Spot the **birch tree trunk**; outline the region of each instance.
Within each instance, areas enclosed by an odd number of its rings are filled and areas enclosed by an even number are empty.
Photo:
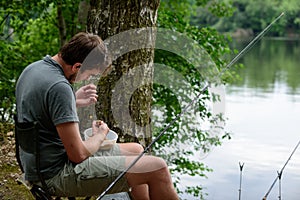
[[[148,43],[152,43],[152,48],[145,48],[136,44],[133,44],[141,48],[135,50],[119,56],[113,62],[113,69],[109,75],[101,78],[98,85],[98,102],[95,107],[97,118],[105,121],[111,129],[115,130],[119,135],[119,142],[138,142],[146,147],[151,141],[151,111],[152,89],[153,63],[155,37],[152,35],[144,35],[132,42],[139,43],[140,41],[142,46],[146,39]],[[139,28],[156,26],[157,12],[159,4],[159,0],[124,0],[120,1],[106,0],[90,0],[90,9],[87,22],[87,31],[98,35],[104,40],[108,39],[118,34],[128,30],[134,30]],[[127,41],[123,43],[119,41],[119,49],[128,48],[124,46]],[[134,34],[139,30],[126,33],[130,37],[132,32]]]

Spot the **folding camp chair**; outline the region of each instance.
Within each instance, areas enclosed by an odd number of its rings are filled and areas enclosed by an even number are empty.
[[[36,200],[51,200],[54,198],[57,200],[61,199],[59,198],[61,197],[52,197],[49,192],[48,189],[47,185],[41,173],[40,168],[40,157],[39,138],[38,134],[39,124],[36,122],[23,123],[19,123],[16,116],[14,118],[15,122],[15,126],[16,154],[16,158],[22,172],[24,173],[24,171],[20,158],[20,148],[27,153],[35,155],[37,174],[41,183],[41,186],[36,184],[34,184],[26,185],[29,187],[30,191]],[[75,200],[75,197],[68,197],[69,200]],[[90,197],[86,197],[86,200],[90,199]]]

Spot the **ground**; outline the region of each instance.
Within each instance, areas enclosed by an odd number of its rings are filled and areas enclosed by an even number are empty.
[[[14,147],[15,149],[15,144],[13,136],[13,132],[7,132],[9,133],[2,135],[4,136],[2,141],[0,141],[1,146],[0,151],[0,199],[5,200],[16,200],[14,199],[23,200],[32,200],[33,198],[28,190],[25,186],[21,184],[17,181],[21,173],[21,172],[15,158],[15,152]]]

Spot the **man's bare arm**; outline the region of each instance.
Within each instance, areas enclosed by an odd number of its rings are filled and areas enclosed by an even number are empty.
[[[93,124],[93,134],[88,140],[84,141],[82,140],[80,135],[78,123],[74,122],[68,122],[70,123],[65,123],[57,125],[56,128],[66,150],[69,160],[75,163],[79,163],[86,159],[90,156],[97,152],[100,146],[104,140],[109,129],[108,128],[104,122],[102,125],[97,124]]]

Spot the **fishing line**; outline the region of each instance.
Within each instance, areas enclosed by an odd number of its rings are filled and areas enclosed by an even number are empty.
[[[206,83],[206,85],[200,90],[198,95],[193,99],[189,102],[189,104],[185,106],[183,110],[170,122],[159,134],[147,147],[145,147],[144,151],[138,155],[126,169],[119,174],[116,178],[104,191],[96,200],[98,200],[102,199],[107,192],[128,172],[138,161],[153,145],[153,144],[157,142],[173,124],[194,104],[196,100],[198,100],[203,93],[203,92],[207,90],[210,85],[210,83]],[[282,13],[274,20],[259,34],[238,54],[234,57],[228,65],[226,65],[219,74],[218,77],[220,77],[234,64],[240,59],[240,57],[244,55],[256,42],[262,38],[265,34],[284,14],[285,13]]]
[[[280,171],[272,184],[267,192],[263,198],[263,200],[266,200],[267,198],[267,197],[273,188],[278,179],[280,178],[283,172],[283,171],[287,165],[288,163],[291,159],[291,158],[297,149],[300,144],[300,140],[292,152],[289,157]]]

